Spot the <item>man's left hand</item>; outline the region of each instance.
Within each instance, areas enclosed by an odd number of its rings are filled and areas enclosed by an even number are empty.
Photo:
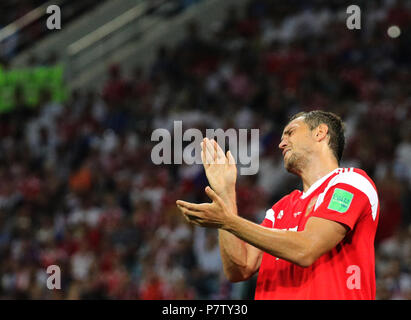
[[[208,185],[205,190],[206,193],[213,202],[211,203],[206,203],[196,204],[180,200],[177,200],[176,203],[185,218],[189,223],[204,227],[216,228],[220,228],[224,229],[229,220],[232,215],[222,200]]]

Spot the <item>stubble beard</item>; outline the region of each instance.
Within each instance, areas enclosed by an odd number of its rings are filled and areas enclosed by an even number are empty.
[[[298,153],[294,152],[290,155],[288,160],[284,162],[285,168],[287,171],[293,174],[300,175],[306,165],[308,161],[307,161],[306,157]]]

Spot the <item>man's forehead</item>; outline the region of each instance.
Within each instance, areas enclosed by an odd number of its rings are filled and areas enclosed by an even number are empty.
[[[292,120],[291,122],[287,124],[283,131],[284,132],[285,132],[290,129],[294,127],[298,127],[301,126],[302,123],[306,123],[304,122],[304,118],[305,117],[301,116],[297,118]]]

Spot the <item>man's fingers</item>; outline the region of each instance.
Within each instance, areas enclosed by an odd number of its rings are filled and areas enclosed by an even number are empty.
[[[201,218],[201,217],[198,212],[191,210],[188,209],[184,207],[177,205],[180,210],[184,215],[185,216],[191,220],[192,219],[197,219]]]
[[[214,151],[211,147],[210,149],[210,143],[207,138],[206,138],[203,144],[204,148],[204,150],[205,162],[208,164],[213,164],[215,163],[214,156]]]
[[[205,189],[205,191],[209,198],[214,201],[215,200],[216,200],[217,195],[215,193],[208,185]]]
[[[211,204],[212,203],[203,203],[197,204],[179,200],[176,201],[177,206],[180,206],[191,211],[196,212],[199,214],[202,212],[206,211]]]
[[[201,211],[201,205],[203,204],[196,204],[180,200],[177,200],[176,202],[177,206],[180,206],[187,209],[194,211]]]
[[[214,139],[210,139],[206,138],[203,141],[203,145],[205,148],[205,152],[206,162],[209,164],[223,164],[227,161],[226,160],[224,153],[221,148],[218,144]]]
[[[183,216],[188,223],[196,224],[197,225],[201,225],[199,220],[202,218],[199,215],[198,217],[198,213],[187,209],[181,206],[177,205],[180,211],[182,212]]]
[[[208,159],[206,159],[210,161],[210,164],[214,164],[217,163],[218,156],[217,155],[217,149],[213,143],[211,142],[215,140],[211,140],[206,138],[205,144],[206,146],[206,152]]]
[[[187,208],[177,204],[177,206],[181,212],[182,212],[184,216],[194,216],[198,217],[198,212],[188,209]]]
[[[236,163],[234,158],[230,151],[231,150],[227,151],[227,154],[228,164],[233,164],[235,165]]]
[[[214,146],[211,142],[211,139],[205,138],[205,143],[206,149],[214,158]]]
[[[191,223],[191,221],[188,217],[185,212],[185,209],[183,207],[179,206],[177,206],[181,212],[183,217],[184,217],[185,220],[189,223]]]
[[[222,164],[226,163],[226,159],[225,155],[223,151],[216,141],[213,138],[212,142],[214,146],[214,149],[217,155],[217,162],[218,164]]]
[[[201,144],[201,158],[203,163],[208,165],[213,164],[226,164],[224,163],[232,164],[236,164],[235,160],[230,151],[225,154],[221,147],[219,146],[217,142],[213,139],[204,138]]]
[[[222,200],[214,191],[213,189],[208,186],[205,189],[205,191],[209,198],[213,201],[219,204],[223,203],[222,202]]]
[[[207,162],[206,155],[205,145],[204,145],[205,143],[203,138],[203,142],[201,142],[201,159],[203,164],[206,170],[209,166],[211,164]]]

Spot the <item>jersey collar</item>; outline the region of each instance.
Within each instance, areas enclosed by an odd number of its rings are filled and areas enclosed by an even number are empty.
[[[337,168],[335,169],[326,175],[319,179],[314,183],[310,186],[310,187],[306,192],[302,192],[301,198],[303,199],[307,197],[316,189],[327,179],[338,170],[342,169],[341,168]]]

